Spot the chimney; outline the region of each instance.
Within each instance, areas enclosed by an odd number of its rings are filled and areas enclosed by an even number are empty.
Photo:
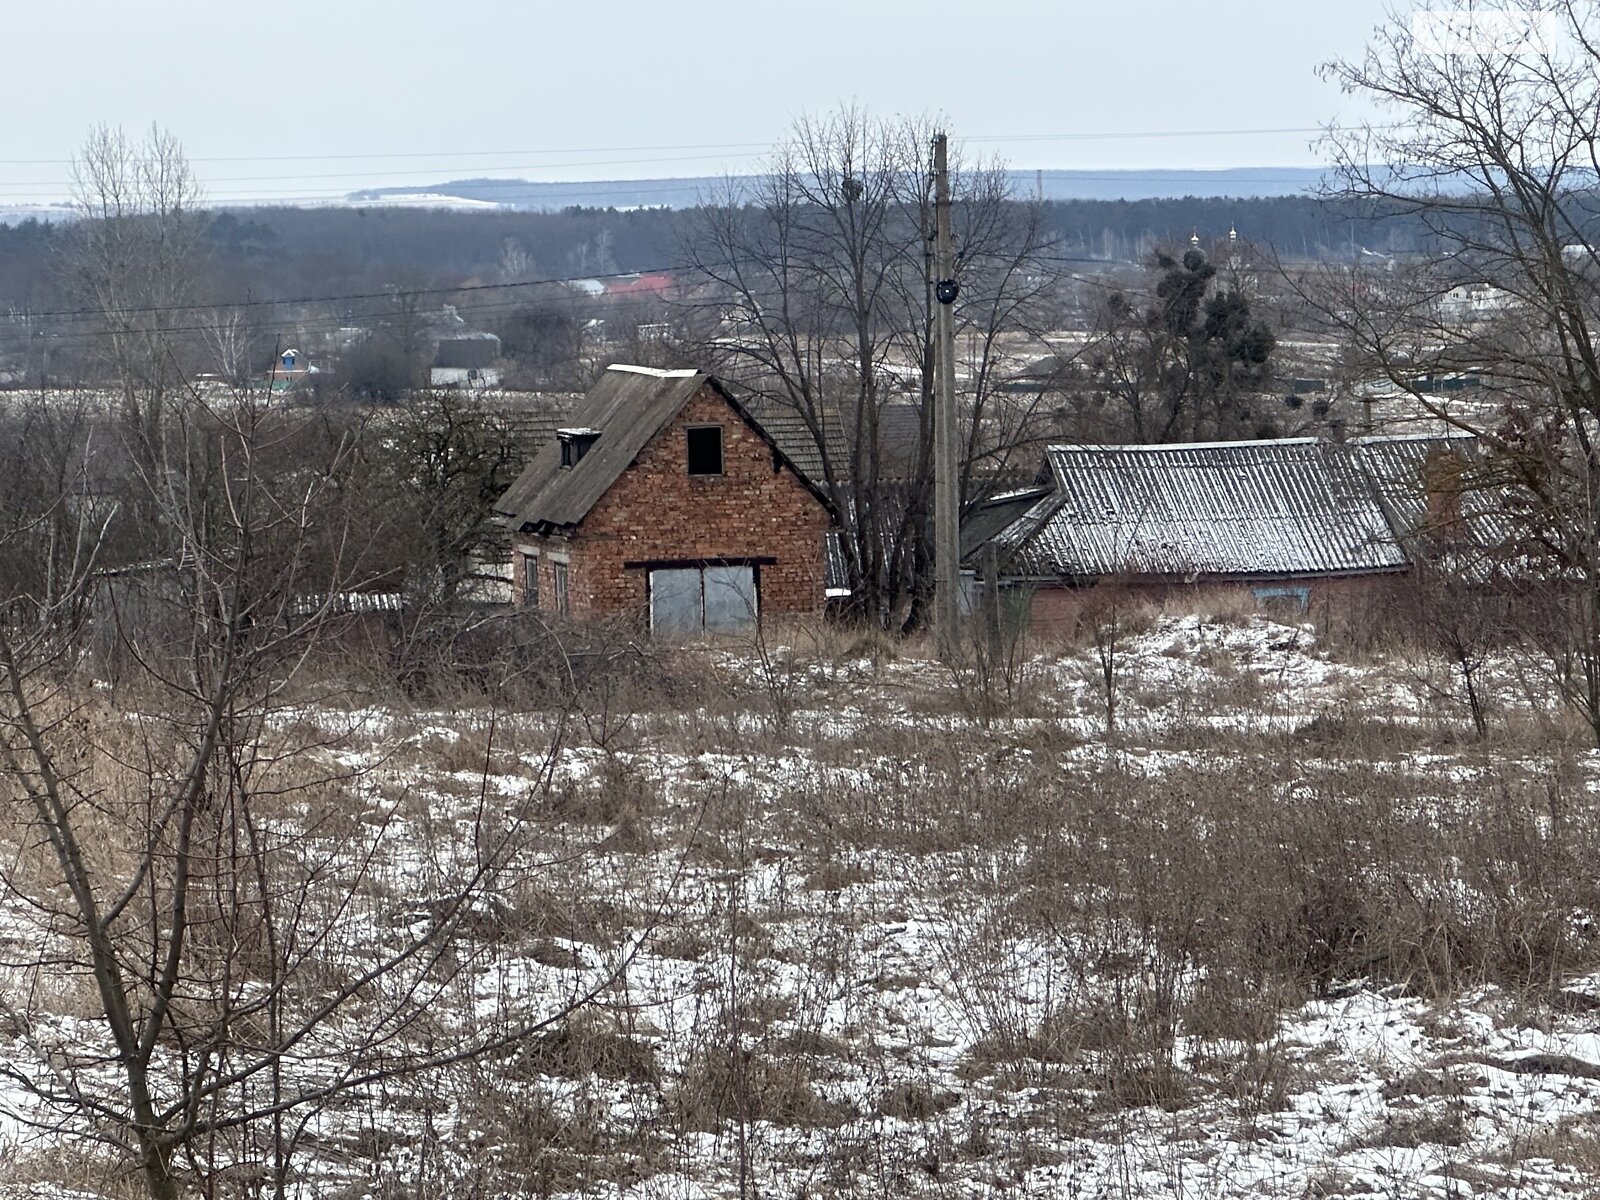
[[[1466,462],[1459,453],[1451,449],[1436,449],[1429,454],[1423,469],[1423,482],[1425,506],[1425,523],[1422,532],[1425,536],[1446,540],[1458,538],[1464,531],[1462,496],[1465,486]]]

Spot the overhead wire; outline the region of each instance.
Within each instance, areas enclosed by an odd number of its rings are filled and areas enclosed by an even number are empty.
[[[557,154],[644,153],[697,150],[717,151],[749,149],[763,151],[781,147],[787,143],[782,138],[772,141],[685,143],[611,146],[586,146],[530,149],[312,153],[188,157],[190,163],[222,163],[379,160],[505,157],[528,157]],[[1299,127],[1212,128],[1178,130],[1080,131],[962,135],[958,140],[966,143],[1110,140],[1145,140],[1175,138],[1285,135],[1325,132],[1322,126]],[[73,165],[75,158],[0,159],[0,166],[29,165]]]
[[[434,296],[455,296],[533,288],[574,285],[594,281],[629,279],[655,275],[670,276],[684,272],[685,264],[677,263],[629,270],[491,283],[470,283],[274,298],[237,298],[201,302],[116,306],[82,306],[77,308],[14,312],[14,318],[23,322],[88,320],[165,313],[230,311],[339,304],[367,301],[385,301],[392,305],[400,300]],[[1042,255],[1029,256],[1035,262],[1094,264],[1107,261],[1087,256]],[[714,265],[732,266],[731,262]]]
[[[528,281],[329,295],[278,300],[254,300],[166,306],[136,306],[118,309],[88,308],[19,314],[17,323],[26,327],[47,320],[58,322],[54,329],[33,328],[30,332],[59,342],[122,335],[168,335],[214,333],[218,327],[215,322],[168,325],[134,330],[72,327],[63,320],[120,317],[176,312],[225,312],[242,308],[305,307],[345,302],[383,300],[390,306],[317,315],[299,313],[275,322],[301,333],[363,327],[364,322],[382,322],[400,317],[418,319],[420,312],[402,313],[392,305],[402,299],[433,295],[446,296],[534,288],[561,288],[556,294],[478,302],[457,301],[449,306],[455,313],[484,317],[527,311],[593,311],[596,303],[603,303],[608,311],[672,303],[663,293],[602,296],[573,292],[568,285],[593,280],[617,279],[682,271],[681,265],[634,272],[617,272]],[[740,298],[758,303],[783,297],[781,285],[747,288]],[[1037,262],[1111,265],[1099,260],[1076,256],[1039,256]],[[1078,272],[1061,272],[1061,278],[1100,288],[1117,286]]]

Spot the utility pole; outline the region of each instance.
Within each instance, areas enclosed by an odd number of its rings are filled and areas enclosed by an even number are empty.
[[[940,131],[933,139],[933,165],[935,200],[935,383],[934,446],[935,532],[934,543],[936,636],[941,656],[949,657],[955,649],[959,631],[959,496],[954,357],[954,303],[959,290],[955,277],[951,224],[946,135]]]

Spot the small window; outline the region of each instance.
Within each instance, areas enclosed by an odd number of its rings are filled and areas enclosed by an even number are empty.
[[[560,450],[560,464],[562,468],[570,468],[576,465],[600,435],[598,431],[591,429],[564,429],[557,432]]]
[[[702,476],[723,474],[723,431],[721,426],[701,426],[687,428],[687,464],[688,474]]]
[[[1288,613],[1303,613],[1309,610],[1312,590],[1307,585],[1258,586],[1252,589],[1253,598],[1264,610]]]
[[[539,607],[539,597],[538,556],[529,554],[524,556],[523,561],[524,570],[523,603],[526,607],[535,608]]]
[[[556,613],[563,617],[569,614],[568,564],[552,560],[553,590],[554,605]]]

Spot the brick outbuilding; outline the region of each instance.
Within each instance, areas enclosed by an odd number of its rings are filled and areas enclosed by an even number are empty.
[[[1199,444],[1050,446],[1037,485],[981,504],[963,527],[965,563],[978,576],[990,569],[1037,629],[1068,631],[1112,591],[1156,600],[1242,591],[1259,603],[1303,610],[1315,601],[1344,604],[1375,595],[1413,569],[1419,547],[1446,548],[1469,560],[1510,539],[1498,489],[1471,485],[1468,478],[1479,454],[1471,435],[1379,435],[1337,443],[1308,438]]]
[[[556,615],[580,618],[631,617],[659,632],[692,633],[746,627],[763,615],[819,612],[824,606],[825,537],[831,522],[824,499],[730,392],[709,373],[611,366],[580,406],[584,424],[560,430],[535,456],[495,507],[512,534],[514,602]]]

